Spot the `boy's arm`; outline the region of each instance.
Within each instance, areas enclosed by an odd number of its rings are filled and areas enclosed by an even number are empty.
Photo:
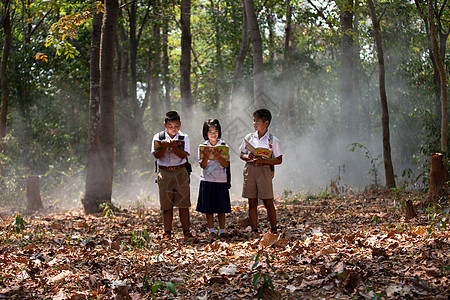
[[[275,158],[267,158],[261,157],[259,156],[255,158],[255,162],[257,162],[263,164],[274,165],[278,165],[282,163],[282,155],[279,156]]]
[[[164,155],[168,148],[168,144],[169,145],[167,141],[161,141],[161,147],[157,150],[153,152],[154,157],[158,159],[162,157]]]
[[[179,148],[178,149],[177,141],[175,140],[171,140],[169,143],[173,151],[178,157],[182,159],[186,158],[189,154],[185,151]]]
[[[245,161],[247,162],[248,161],[255,161],[255,159],[256,157],[251,153],[246,154],[246,153],[241,152],[240,154],[240,158]]]

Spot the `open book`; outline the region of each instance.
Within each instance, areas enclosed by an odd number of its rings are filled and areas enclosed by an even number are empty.
[[[211,146],[204,145],[200,145],[199,147],[200,159],[203,159],[204,157],[203,150],[207,148],[211,148],[213,150],[220,151],[221,153],[222,158],[226,159],[224,160],[229,160],[230,156],[230,149],[229,147],[225,145]],[[212,152],[211,152],[209,157],[208,160],[216,160],[216,158]]]
[[[248,151],[250,151],[253,155],[262,157],[267,158],[271,158],[272,156],[272,150],[265,148],[256,148],[252,145],[248,141],[244,139],[245,147]]]
[[[184,151],[185,143],[185,141],[183,140],[176,140],[176,141],[178,148],[179,148]],[[157,151],[161,146],[161,142],[163,141],[155,140],[154,143],[154,150]],[[168,150],[171,150],[171,148],[169,145]]]

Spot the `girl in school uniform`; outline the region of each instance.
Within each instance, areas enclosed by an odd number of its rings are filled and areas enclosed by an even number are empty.
[[[219,230],[218,234],[220,238],[226,238],[225,229],[225,214],[231,212],[231,208],[229,192],[229,175],[227,179],[227,167],[229,173],[229,146],[221,139],[221,127],[218,119],[210,119],[204,122],[203,129],[203,135],[205,142],[199,146],[199,161],[201,169],[199,194],[196,211],[204,213],[206,217],[208,230],[208,241],[211,242],[217,237],[217,232],[214,226],[214,214],[218,214]]]

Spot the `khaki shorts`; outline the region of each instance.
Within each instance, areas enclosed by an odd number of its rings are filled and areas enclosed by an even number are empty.
[[[271,170],[269,165],[261,165],[257,166],[247,163],[244,165],[243,176],[244,176],[242,197],[252,199],[273,199],[273,187],[272,182],[273,174]]]
[[[191,206],[190,199],[190,183],[189,176],[185,168],[174,171],[170,171],[160,170],[158,174],[157,180],[159,189],[159,197],[161,210],[164,211],[171,209],[174,207],[184,208],[188,208]]]

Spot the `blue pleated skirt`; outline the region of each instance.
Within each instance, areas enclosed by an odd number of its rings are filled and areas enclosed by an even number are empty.
[[[227,185],[227,183],[220,183],[204,181],[200,181],[199,194],[197,204],[196,211],[203,213],[231,213],[231,208],[229,192]]]

